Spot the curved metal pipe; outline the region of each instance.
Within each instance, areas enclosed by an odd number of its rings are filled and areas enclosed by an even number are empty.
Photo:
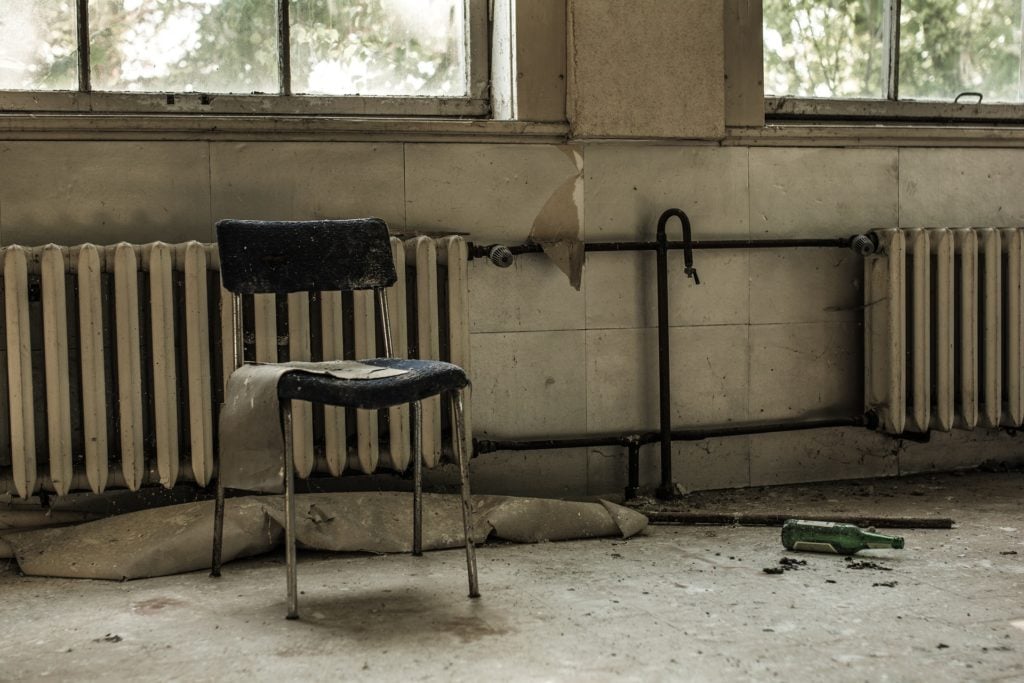
[[[676,494],[676,488],[673,481],[671,455],[672,432],[671,417],[670,344],[669,340],[668,299],[668,267],[667,263],[668,243],[666,232],[667,221],[671,218],[678,218],[682,226],[684,250],[684,272],[699,285],[699,281],[693,262],[691,225],[687,215],[681,209],[674,208],[664,211],[658,220],[656,238],[657,275],[658,354],[659,358],[659,401],[661,456],[661,483],[657,490],[658,498],[673,498]]]

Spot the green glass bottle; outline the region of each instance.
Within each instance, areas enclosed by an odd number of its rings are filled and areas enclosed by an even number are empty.
[[[902,537],[885,535],[864,530],[852,524],[791,519],[785,522],[782,529],[782,543],[788,550],[807,551],[851,555],[861,550],[868,549],[885,548],[904,549],[904,541]]]

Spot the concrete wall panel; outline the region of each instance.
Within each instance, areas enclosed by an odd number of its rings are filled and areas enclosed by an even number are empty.
[[[904,227],[932,227],[1017,226],[1024,225],[1024,194],[1021,190],[1021,180],[1024,169],[1024,149],[905,149],[900,151],[899,197],[900,201],[899,224]]]
[[[579,331],[533,332],[472,334],[471,341],[473,363],[472,390],[474,430],[479,436],[489,438],[542,438],[554,436],[577,436],[586,432],[585,360],[583,354],[584,332]]]
[[[743,325],[671,328],[670,333],[673,425],[680,427],[741,422],[746,419],[747,353],[747,327]],[[588,428],[595,433],[657,429],[659,424],[657,334],[656,329],[588,330],[586,351]]]
[[[212,162],[213,208],[215,219],[228,218],[295,220],[376,216],[385,220],[394,231],[405,228],[403,146],[399,144],[347,143],[300,143],[214,143],[211,152]]]
[[[62,244],[166,241],[211,240],[213,233],[210,206],[210,170],[208,146],[204,143],[142,142],[40,142],[0,142],[0,244],[43,244],[51,242]]]

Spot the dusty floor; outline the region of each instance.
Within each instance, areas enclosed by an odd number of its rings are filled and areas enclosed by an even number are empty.
[[[466,600],[463,555],[457,551],[434,552],[423,557],[300,555],[301,622],[285,621],[283,561],[277,555],[228,565],[220,581],[201,573],[123,583],[23,578],[12,563],[0,566],[0,680],[699,680],[1024,681],[1024,472],[974,473],[831,485],[782,487],[693,496],[688,505],[716,511],[860,512],[950,516],[958,521],[954,530],[905,530],[906,550],[865,552],[864,557],[890,569],[850,569],[841,557],[801,554],[808,564],[776,576],[762,572],[788,555],[779,543],[777,528],[652,526],[646,535],[626,542],[610,540],[524,546],[492,545],[479,548],[482,600]]]

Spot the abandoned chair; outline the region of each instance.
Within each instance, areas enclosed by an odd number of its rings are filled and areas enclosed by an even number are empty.
[[[451,440],[461,477],[462,506],[470,597],[479,597],[474,547],[471,535],[471,507],[462,390],[469,382],[463,370],[454,364],[432,360],[391,359],[393,352],[386,291],[396,280],[388,229],[382,219],[277,222],[222,220],[216,226],[223,286],[233,294],[233,331],[239,367],[241,358],[242,294],[373,290],[380,319],[385,358],[366,360],[359,363],[386,369],[391,375],[375,379],[343,378],[319,370],[337,367],[339,363],[305,363],[303,368],[280,368],[276,386],[284,438],[285,539],[287,571],[287,618],[298,618],[297,600],[294,480],[295,476],[291,401],[298,400],[349,408],[378,409],[409,403],[412,409],[412,451],[414,475],[413,516],[413,554],[422,553],[422,420],[421,399],[450,392],[455,430]],[[224,484],[231,472],[218,472],[213,545],[212,576],[220,575],[224,511]]]

